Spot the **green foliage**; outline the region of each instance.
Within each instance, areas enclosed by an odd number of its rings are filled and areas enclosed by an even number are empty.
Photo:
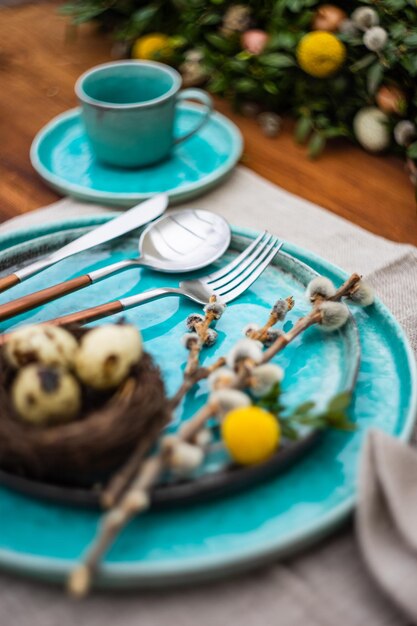
[[[307,145],[308,154],[314,159],[322,152],[328,140],[337,137],[352,137],[352,118],[361,107],[374,105],[379,86],[397,84],[406,92],[407,106],[399,115],[392,115],[391,128],[403,117],[417,123],[417,10],[415,0],[336,0],[341,7],[349,13],[359,6],[371,6],[379,13],[380,25],[388,32],[388,42],[380,52],[370,52],[363,43],[363,32],[338,35],[347,48],[347,60],[339,74],[328,79],[317,79],[306,75],[298,66],[296,58],[296,47],[301,38],[310,30],[315,10],[323,3],[318,0],[189,0],[72,0],[61,9],[76,23],[95,20],[103,27],[112,30],[116,38],[131,44],[138,37],[151,32],[161,32],[180,38],[183,44],[173,57],[173,63],[180,65],[188,49],[198,48],[203,54],[203,63],[208,75],[207,88],[213,92],[230,98],[238,109],[246,102],[256,102],[266,110],[289,113],[297,117],[296,140]],[[242,49],[240,33],[223,31],[224,18],[229,8],[237,4],[245,6],[250,10],[250,27],[265,30],[269,36],[268,44],[262,54],[256,55]],[[416,159],[415,145],[408,148],[408,157]],[[407,148],[395,146],[393,141],[393,148],[406,154]]]
[[[317,411],[314,402],[309,401],[305,402],[294,409],[291,413],[287,413],[285,407],[282,403],[282,392],[279,384],[277,383],[268,394],[259,400],[257,405],[272,413],[276,416],[280,423],[282,430],[284,436],[290,439],[297,439],[300,431],[300,427],[307,427],[321,429],[331,428],[346,431],[353,431],[357,427],[348,419],[347,410],[351,401],[351,394],[347,392],[343,392],[334,396],[323,411]]]

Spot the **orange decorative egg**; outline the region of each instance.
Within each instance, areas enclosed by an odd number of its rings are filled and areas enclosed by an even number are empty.
[[[404,113],[406,108],[406,97],[404,92],[399,87],[392,85],[382,85],[376,95],[376,102],[380,110],[387,114],[393,114],[400,115]]]
[[[312,30],[320,30],[330,32],[334,32],[338,31],[340,24],[347,19],[347,14],[337,6],[329,4],[326,4],[319,7],[316,12],[313,19],[312,26]]]

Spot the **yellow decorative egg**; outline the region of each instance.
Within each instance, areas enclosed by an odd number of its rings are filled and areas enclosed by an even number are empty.
[[[281,434],[279,422],[274,415],[258,407],[250,406],[232,410],[226,415],[222,423],[221,432],[224,443],[233,460],[242,465],[252,465],[266,460],[274,453],[278,446]]]
[[[133,45],[131,53],[132,58],[144,60],[157,60],[169,57],[171,50],[169,37],[163,34],[157,33],[153,33],[144,36],[137,39]]]
[[[335,73],[344,63],[346,56],[346,49],[344,45],[334,34],[323,31],[315,31],[309,33],[302,38],[299,43],[296,52],[299,65],[309,75],[320,78],[325,78]]]

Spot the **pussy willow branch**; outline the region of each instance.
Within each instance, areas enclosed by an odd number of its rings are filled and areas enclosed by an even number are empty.
[[[207,333],[210,326],[215,320],[215,316],[213,311],[209,310],[205,314],[204,319],[194,324],[195,331],[199,337],[199,341],[194,342],[189,351],[187,363],[184,371],[183,380],[178,390],[169,401],[169,405],[172,410],[176,408],[187,393],[198,381],[208,377],[212,371],[224,365],[225,361],[223,357],[209,367],[200,367],[200,356],[203,345],[207,338]],[[209,302],[216,302],[216,296],[211,296]]]
[[[172,410],[177,407],[183,398],[194,385],[201,380],[205,379],[214,371],[225,364],[225,357],[221,357],[211,365],[206,367],[198,367],[191,375],[184,379],[181,385],[173,397],[168,402]]]
[[[101,504],[104,509],[112,509],[115,505],[122,495],[126,488],[133,479],[145,456],[151,449],[161,432],[161,423],[151,425],[146,437],[140,440],[126,462],[114,475],[106,487],[101,496]],[[165,424],[166,426],[170,421],[170,412],[167,412],[167,418]]]
[[[214,364],[210,368],[200,367],[200,354],[207,336],[207,332],[214,319],[214,313],[209,310],[201,321],[195,324],[195,330],[198,336],[198,340],[192,342],[183,376],[183,382],[175,394],[168,402],[168,424],[170,414],[179,404],[188,391],[200,380],[207,377],[212,371],[225,363],[221,360]],[[112,478],[102,494],[101,501],[102,506],[107,509],[114,506],[137,472],[145,455],[156,440],[161,428],[151,430],[146,440],[140,440],[126,462]],[[216,298],[212,297],[209,302],[214,302]]]
[[[73,570],[68,582],[68,589],[71,594],[77,597],[81,597],[87,594],[91,585],[92,579],[97,570],[103,556],[114,542],[119,533],[132,518],[147,509],[150,503],[150,492],[161,474],[168,464],[175,445],[178,441],[191,442],[199,431],[203,428],[207,421],[217,413],[219,407],[213,403],[204,405],[196,414],[181,427],[176,435],[166,437],[166,442],[157,453],[144,460],[139,471],[127,491],[110,511],[104,515],[98,533],[80,565]]]
[[[270,361],[277,353],[281,351],[299,335],[312,325],[320,322],[321,318],[320,306],[325,299],[318,297],[314,300],[312,311],[304,317],[298,319],[291,330],[287,333],[282,334],[263,354],[262,364]],[[328,300],[335,301],[339,301],[344,297],[349,296],[362,277],[357,274],[352,274],[338,289],[334,295],[328,298]]]
[[[265,342],[268,336],[268,330],[272,328],[279,320],[277,312],[273,309],[272,309],[266,322],[262,327],[256,330],[252,330],[247,336],[252,339],[260,341],[263,343]],[[292,310],[294,306],[294,299],[291,295],[285,299],[288,305],[288,311]]]
[[[357,285],[361,279],[361,275],[354,273],[339,287],[334,295],[328,298],[328,300],[335,301],[340,301],[344,297],[348,297],[352,292],[353,294]]]
[[[277,353],[281,351],[299,335],[311,326],[317,323],[321,320],[321,313],[317,308],[313,308],[311,312],[306,316],[301,318],[296,322],[291,330],[287,333],[280,335],[276,341],[263,353],[262,363],[268,363]]]
[[[150,493],[162,472],[167,466],[176,441],[193,441],[196,435],[205,425],[207,421],[218,413],[219,409],[214,402],[207,402],[193,417],[183,424],[175,436],[167,437],[166,445],[162,445],[157,453],[142,462],[128,488],[115,505],[104,517],[99,531],[84,559],[83,563],[74,570],[69,580],[68,588],[73,595],[82,596],[88,593],[92,579],[102,558],[112,544],[119,533],[134,516],[148,508],[150,500]],[[316,297],[311,312],[298,320],[290,331],[281,335],[263,354],[262,363],[268,362],[299,335],[311,326],[321,321],[320,305],[324,300]],[[199,349],[194,351],[190,350],[182,384],[179,391],[172,399],[172,409],[196,382],[208,376],[211,371],[225,362],[224,358],[218,359],[212,366],[204,368],[199,367],[199,357],[202,345],[202,337],[196,328],[199,338]],[[331,300],[338,301],[351,293],[360,279],[359,275],[353,274],[337,291]],[[252,369],[255,365],[249,358],[240,363],[238,370],[238,386],[242,387],[250,378]],[[206,333],[209,326],[201,323],[200,333]],[[270,316],[264,328],[269,329],[273,324]]]

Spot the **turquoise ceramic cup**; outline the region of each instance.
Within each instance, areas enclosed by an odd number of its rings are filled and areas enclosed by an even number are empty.
[[[83,119],[87,135],[97,159],[112,166],[132,168],[144,167],[166,159],[176,145],[188,139],[202,128],[209,118],[213,109],[212,100],[207,93],[199,89],[187,89],[180,92],[181,76],[175,69],[161,63],[146,61],[118,61],[97,66],[84,73],[76,82],[75,91],[81,103]],[[198,124],[180,137],[174,137],[174,124],[176,108],[179,102],[187,99],[197,100],[203,104],[204,112]]]

